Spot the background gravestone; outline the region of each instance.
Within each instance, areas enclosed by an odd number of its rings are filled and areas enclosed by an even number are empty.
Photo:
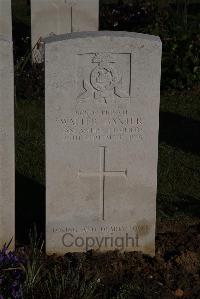
[[[95,33],[77,33],[54,37],[50,37],[45,40],[46,96],[46,191],[47,200],[46,205],[47,212],[46,219],[46,244],[48,253],[63,253],[67,251],[83,251],[89,249],[113,250],[118,249],[129,251],[137,250],[154,256],[155,246],[156,199],[159,112],[161,57],[161,43],[158,37],[134,33],[116,32],[99,32]]]
[[[12,16],[11,9],[11,0],[0,0],[0,34],[3,35],[11,37],[12,35],[12,25],[11,27],[12,19],[11,21]]]
[[[47,0],[31,0],[31,17],[32,39],[32,48],[34,48],[36,44],[41,37],[43,38],[53,34],[57,35],[69,32],[90,31],[97,31],[99,27],[99,0]],[[33,51],[33,62],[41,62],[43,59],[43,48],[39,46]]]
[[[12,249],[14,245],[15,209],[14,200],[14,171],[15,167],[14,152],[14,98],[13,65],[12,42],[4,36],[0,36],[0,247],[6,242],[8,243],[13,237],[13,241],[11,247]]]

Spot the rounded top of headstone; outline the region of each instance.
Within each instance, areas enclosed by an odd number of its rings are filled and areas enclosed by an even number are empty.
[[[45,43],[50,43],[62,41],[66,40],[82,38],[86,38],[110,37],[123,37],[139,39],[143,39],[148,40],[154,42],[161,42],[160,38],[157,36],[146,34],[138,33],[134,32],[118,31],[98,31],[96,32],[92,31],[90,32],[78,32],[70,33],[59,35],[50,36],[43,39]]]

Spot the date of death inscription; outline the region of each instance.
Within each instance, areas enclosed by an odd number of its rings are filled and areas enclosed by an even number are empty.
[[[128,141],[143,140],[143,135],[144,121],[142,115],[138,115],[137,113],[131,112],[125,109],[109,110],[105,110],[75,110],[73,114],[65,116],[59,117],[56,120],[57,124],[63,131],[65,139],[73,142],[84,141],[92,141],[97,142],[108,141]]]

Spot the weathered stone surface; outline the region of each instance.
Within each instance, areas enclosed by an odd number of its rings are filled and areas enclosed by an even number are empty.
[[[9,36],[11,39],[12,33],[12,23],[11,18],[12,14],[11,9],[11,0],[0,0],[0,35],[2,35]]]
[[[47,38],[45,42],[46,92],[46,182],[47,186],[46,243],[48,253],[63,253],[69,251],[84,251],[88,249],[138,251],[154,255],[155,247],[156,199],[159,114],[161,55],[161,43],[158,37],[134,33],[116,32],[76,33]]]
[[[13,65],[12,42],[5,39],[5,36],[0,36],[0,248],[4,243],[8,243],[13,237],[13,240],[10,248],[14,248],[14,236],[15,216],[14,193],[15,195],[14,186],[14,167],[15,163],[14,156],[14,98]]]
[[[32,44],[33,49],[39,39],[55,34],[57,35],[66,33],[84,31],[97,31],[99,26],[99,0],[35,0],[31,0],[31,12]],[[42,43],[40,46],[38,43],[38,47],[34,49],[33,54],[33,62],[39,62],[43,61],[43,50]]]

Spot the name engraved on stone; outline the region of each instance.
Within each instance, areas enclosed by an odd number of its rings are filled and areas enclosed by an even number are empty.
[[[105,200],[105,178],[108,177],[122,177],[126,178],[127,176],[127,169],[123,171],[119,170],[110,171],[106,171],[105,161],[106,147],[104,146],[100,146],[99,148],[100,160],[99,171],[97,172],[84,172],[80,171],[78,172],[78,176],[83,178],[94,177],[99,177],[100,189],[99,193],[100,199],[101,212],[100,217],[101,215],[102,220],[105,220],[105,204],[104,206]]]
[[[126,109],[122,109],[106,110],[102,109],[100,110],[76,110],[75,113],[68,117],[64,117],[56,120],[58,124],[64,131],[65,139],[73,141],[78,141],[82,140],[87,141],[93,141],[98,140],[103,142],[111,140],[122,141],[126,141],[143,140],[143,132],[144,122],[143,117],[138,114],[131,113]]]
[[[86,54],[88,53],[79,55],[82,63],[86,60],[89,64],[87,66],[83,66],[82,70],[80,69],[81,76],[78,81],[78,89],[81,86],[80,94],[78,95],[77,100],[80,104],[81,103],[87,100],[91,100],[101,104],[102,103],[107,104],[121,100],[126,102],[130,97],[130,93],[131,85],[130,87],[131,61],[131,54],[123,53],[118,54],[112,53],[100,53]]]

